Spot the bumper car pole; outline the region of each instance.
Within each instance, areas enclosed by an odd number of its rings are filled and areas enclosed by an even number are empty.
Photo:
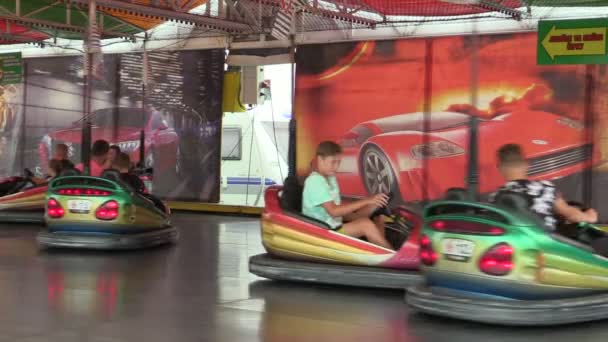
[[[594,97],[595,93],[594,78],[597,73],[597,65],[591,65],[586,65],[585,79],[584,112],[584,117],[586,132],[585,141],[586,139],[586,154],[590,160],[588,166],[583,173],[583,201],[584,207],[589,208],[596,207],[593,202],[593,160],[595,144],[594,143],[594,132],[595,128],[594,121],[595,116],[594,105]]]
[[[90,160],[91,138],[91,115],[92,103],[91,103],[94,74],[95,53],[99,50],[95,43],[97,37],[96,10],[96,4],[95,0],[89,0],[89,14],[88,27],[86,39],[85,68],[84,73],[84,81],[85,85],[84,90],[84,114],[82,138],[81,156],[83,165],[83,173],[86,175],[90,174]]]
[[[426,39],[426,57],[425,55],[426,62],[424,84],[424,98],[423,135],[423,146],[430,146],[430,138],[432,114],[432,110],[431,106],[432,102],[432,81],[433,47],[433,39]],[[428,203],[429,199],[429,158],[423,158],[423,203]]]
[[[296,120],[293,118],[291,118],[289,124],[288,159],[288,177],[292,177],[296,175]]]
[[[147,86],[149,82],[149,62],[146,48],[147,34],[146,32],[143,45],[144,49],[143,57],[143,61],[142,78],[143,78],[142,85],[142,102],[141,100],[142,108],[142,119],[145,115],[146,109],[146,98]],[[139,167],[142,169],[146,169],[145,152],[145,127],[142,126],[140,133],[139,160]],[[152,164],[151,167],[155,167]]]
[[[293,33],[290,37],[291,43],[290,52],[292,65],[291,66],[291,71],[292,87],[291,91],[292,109],[292,115],[289,123],[288,158],[288,177],[296,177],[296,131],[297,131],[296,120],[294,117],[295,109],[295,46],[294,37]]]
[[[479,191],[478,187],[479,183],[478,156],[478,119],[475,115],[471,115],[469,125],[469,153],[467,181],[467,186],[471,200],[479,201]],[[471,83],[470,85],[471,105],[476,108],[478,104],[478,63],[479,35],[477,31],[476,23],[474,21],[473,26],[473,33],[471,36]]]
[[[87,53],[86,60],[87,70],[85,76],[84,114],[84,119],[82,122],[81,147],[81,157],[83,165],[83,174],[87,175],[90,174],[90,161],[91,139],[91,123],[90,119],[91,107],[92,78],[90,65],[92,64],[92,58],[90,57],[90,53]]]
[[[81,157],[84,168],[83,169],[83,174],[88,175],[90,174],[90,160],[91,138],[91,124],[88,118],[83,121],[82,134],[82,139],[81,143],[82,143]]]
[[[145,133],[143,129],[140,131],[140,135],[139,140],[140,140],[139,153],[139,160],[140,168],[144,169],[146,168],[145,161]]]

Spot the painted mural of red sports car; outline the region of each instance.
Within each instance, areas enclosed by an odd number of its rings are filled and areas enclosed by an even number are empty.
[[[396,115],[360,123],[345,134],[339,142],[345,151],[337,175],[343,196],[356,197],[382,192],[400,194],[403,201],[415,201],[424,199],[424,158],[428,169],[427,195],[429,199],[437,199],[451,187],[463,187],[465,182],[468,149],[469,115],[448,111],[430,113],[428,138],[424,140],[424,113],[416,113]],[[551,180],[570,175],[592,166],[592,146],[586,142],[586,128],[579,121],[542,111],[519,108],[510,112],[501,114],[489,119],[479,119],[479,168],[481,193],[488,193],[499,187],[503,181],[496,166],[496,151],[502,144],[515,143],[522,145],[530,163],[529,172],[533,179]]]
[[[92,141],[103,139],[120,147],[123,152],[128,153],[133,161],[139,161],[140,132],[143,128],[145,135],[145,168],[154,168],[155,173],[162,174],[168,171],[174,171],[179,174],[181,165],[179,138],[174,129],[169,127],[159,111],[151,110],[144,110],[137,108],[116,107],[103,109],[95,111],[91,117],[92,125]],[[38,149],[41,166],[45,168],[51,156],[52,147],[59,143],[65,143],[69,149],[69,158],[74,161],[80,160],[81,154],[81,135],[82,129],[81,124],[77,122],[72,127],[51,132],[42,138]]]

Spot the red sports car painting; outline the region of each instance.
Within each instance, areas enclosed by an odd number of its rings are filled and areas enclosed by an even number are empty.
[[[93,113],[91,117],[92,125],[92,141],[103,139],[120,147],[122,151],[130,155],[132,161],[139,161],[140,132],[143,128],[145,134],[145,168],[154,168],[159,175],[171,170],[180,173],[180,160],[179,137],[173,128],[169,127],[158,111],[148,110],[144,111],[140,108],[117,107],[98,110]],[[72,127],[51,132],[42,138],[38,149],[41,166],[45,169],[52,147],[58,143],[65,143],[69,149],[69,158],[74,161],[79,161],[81,156],[81,135],[82,129],[81,124],[77,122]]]
[[[426,159],[429,174],[427,187],[428,199],[439,199],[450,187],[464,187],[467,167],[469,115],[455,112],[435,112],[430,114],[429,136],[424,140],[424,113],[414,113],[391,116],[358,124],[345,134],[339,142],[345,151],[337,176],[342,194],[348,197],[357,197],[380,192],[399,194],[404,201],[415,201],[424,199],[424,182],[423,165]],[[479,159],[480,193],[488,193],[499,187],[504,182],[496,166],[496,151],[502,144],[515,143],[523,146],[530,162],[529,173],[533,179],[550,180],[570,175],[590,167],[593,159],[591,145],[586,142],[586,129],[581,122],[546,112],[519,108],[509,113],[500,114],[490,119],[479,119]]]

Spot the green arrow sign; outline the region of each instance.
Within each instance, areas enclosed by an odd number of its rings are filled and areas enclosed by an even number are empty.
[[[11,53],[0,54],[0,85],[14,84],[22,82],[22,56],[21,52],[17,52]]]
[[[608,64],[607,44],[608,40],[606,36],[608,32],[608,19],[602,18],[596,19],[566,20],[544,21],[539,21],[538,32],[537,62],[544,65],[551,64]]]

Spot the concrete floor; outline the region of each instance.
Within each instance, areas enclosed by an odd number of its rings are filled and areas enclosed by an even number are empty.
[[[546,328],[503,328],[443,319],[410,313],[403,302],[403,294],[398,291],[381,291],[265,281],[248,273],[248,257],[262,251],[257,220],[180,213],[174,216],[174,224],[181,228],[181,241],[175,246],[145,251],[121,253],[38,252],[34,237],[39,228],[20,225],[1,225],[0,234],[0,341],[91,341],[170,342],[193,341],[275,341],[280,342],[313,341],[318,342],[333,341],[528,341],[534,339],[553,341],[604,341],[605,322]]]

